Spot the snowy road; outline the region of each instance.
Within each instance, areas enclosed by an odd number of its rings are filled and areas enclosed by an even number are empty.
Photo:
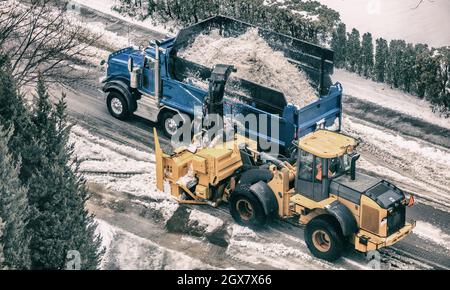
[[[80,128],[75,134],[77,142],[81,147],[79,154],[84,154],[82,168],[87,173],[88,179],[98,185],[92,189],[96,193],[89,207],[101,221],[103,235],[110,237],[107,257],[104,263],[104,268],[182,268],[187,265],[197,268],[219,267],[224,268],[363,268],[367,266],[363,256],[349,250],[343,258],[333,265],[312,258],[303,241],[303,230],[283,222],[275,222],[265,231],[256,233],[236,226],[225,209],[219,211],[205,207],[178,208],[169,201],[161,204],[162,196],[153,196],[152,158],[149,148],[153,148],[152,128],[156,125],[137,116],[124,123],[110,116],[96,81],[100,76],[100,72],[90,71],[91,80],[78,83],[69,89],[67,97],[69,113],[73,120],[89,131]],[[362,159],[360,166],[417,194],[419,203],[409,211],[409,217],[418,220],[418,226],[414,233],[393,247],[382,251],[382,262],[384,268],[450,268],[450,252],[449,175],[450,170],[448,136],[441,133],[449,129],[423,119],[419,122],[405,112],[396,112],[399,117],[395,123],[387,122],[381,117],[396,108],[382,108],[381,115],[373,114],[373,104],[359,97],[357,102],[348,103],[345,129],[350,133],[360,135],[364,141],[361,145]],[[128,35],[122,20],[89,11],[89,19],[97,23],[103,23],[105,29],[120,36]],[[133,25],[133,38],[140,40],[161,36]],[[208,221],[215,219],[214,224],[219,225],[208,233],[205,226],[198,224],[202,212]],[[175,221],[192,220],[182,218],[191,215],[194,211],[198,221],[190,224],[186,222],[177,227]],[[143,259],[140,263],[132,257],[155,256],[162,258],[157,262]],[[427,137],[414,136],[415,132],[425,132]],[[120,168],[109,168],[117,163],[127,164]],[[102,173],[106,167],[109,163],[108,173]],[[125,250],[131,247],[130,254]],[[54,94],[61,89],[55,88]]]

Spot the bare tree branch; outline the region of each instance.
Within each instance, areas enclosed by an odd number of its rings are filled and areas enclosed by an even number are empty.
[[[423,0],[419,0],[419,1],[416,6],[411,9],[416,9],[425,1]],[[428,1],[428,2],[432,3],[435,1],[429,0]]]
[[[0,53],[4,54],[10,59],[13,70],[13,75],[19,87],[35,81],[39,73],[49,81],[70,82],[83,76],[72,69],[73,62],[91,56],[85,49],[91,46],[101,35],[95,35],[87,29],[71,20],[67,14],[64,8],[57,8],[51,4],[52,0],[32,0],[27,5],[14,0],[0,1]]]

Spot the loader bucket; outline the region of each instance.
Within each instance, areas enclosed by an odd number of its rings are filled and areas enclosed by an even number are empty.
[[[330,76],[333,72],[334,51],[333,51],[314,44],[266,29],[262,28],[225,16],[220,15],[209,18],[179,31],[173,46],[172,52],[174,59],[175,67],[179,61],[177,69],[184,66],[192,71],[196,72],[202,77],[208,78],[210,74],[210,69],[203,67],[199,65],[176,57],[177,51],[190,45],[199,34],[208,34],[212,29],[217,29],[223,37],[236,37],[244,33],[250,28],[258,28],[259,35],[276,51],[281,51],[287,59],[301,70],[307,74],[311,82],[318,87],[319,95],[326,95],[331,84],[331,80]],[[242,80],[241,85],[252,87],[254,83]],[[269,100],[274,100],[269,94]]]

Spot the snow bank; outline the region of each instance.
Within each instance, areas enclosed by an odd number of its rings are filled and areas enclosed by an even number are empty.
[[[156,178],[155,173],[154,155],[149,152],[143,152],[129,146],[122,145],[93,135],[83,128],[79,126],[73,126],[70,136],[70,142],[74,144],[74,153],[80,163],[79,171],[85,174],[85,178],[89,181],[103,185],[106,189],[135,195],[149,197],[155,200],[160,200],[169,199],[169,195],[156,189]]]
[[[450,150],[432,144],[416,138],[406,138],[400,135],[382,128],[348,117],[344,117],[344,132],[352,136],[356,136],[361,139],[360,150],[363,154],[358,166],[395,182],[400,182],[406,185],[411,185],[422,190],[414,193],[430,200],[437,200],[443,204],[450,204]]]
[[[219,218],[213,216],[209,214],[193,209],[190,213],[189,217],[189,221],[188,226],[192,226],[195,224],[200,227],[204,228],[206,233],[211,233],[223,226],[224,222]]]
[[[149,240],[140,237],[109,224],[102,220],[97,220],[99,225],[98,230],[103,237],[107,252],[104,256],[101,263],[101,269],[120,269],[129,270],[146,269],[150,270],[163,269],[177,269],[181,270],[188,269],[211,269],[212,267],[197,259],[192,258],[181,252],[169,249],[161,246]]]
[[[136,161],[155,162],[155,156],[150,151],[146,152],[124,145],[101,138],[92,134],[81,126],[77,125],[72,127],[71,133],[71,141],[76,143],[75,152],[79,159],[85,158],[87,159],[91,156],[95,156],[97,159],[100,155],[102,159],[106,159],[121,156],[128,157]],[[80,146],[78,142],[82,142]]]
[[[172,200],[163,200],[165,201],[157,202],[153,202],[149,203],[149,207],[161,213],[165,223],[172,217],[177,209],[178,209],[179,205],[176,201]]]
[[[100,269],[104,269],[105,266],[103,262],[110,258],[110,249],[116,232],[114,227],[103,220],[99,219],[94,219],[97,223],[97,225],[95,233],[96,235],[100,235],[102,239],[101,247],[105,249],[105,252],[102,258],[102,260],[100,264]]]
[[[414,228],[413,233],[426,240],[430,241],[443,247],[450,251],[450,236],[445,233],[439,228],[429,223],[421,221],[417,221],[416,223],[416,227]]]
[[[446,119],[441,117],[432,111],[431,105],[428,101],[420,99],[412,95],[408,94],[396,89],[391,89],[388,84],[378,83],[361,77],[356,74],[339,69],[335,69],[332,78],[334,82],[340,82],[343,86],[344,94],[350,95],[356,98],[372,102],[379,105],[408,115],[445,128],[450,128],[450,118]]]
[[[178,55],[189,60],[199,63],[210,68],[219,63],[235,65],[238,71],[232,75],[252,81],[265,86],[279,90],[285,94],[289,102],[302,107],[316,100],[316,93],[309,83],[307,77],[285,58],[282,52],[275,52],[258,34],[258,29],[251,28],[245,33],[236,38],[232,37],[221,37],[218,30],[213,30],[208,34],[200,34],[189,47],[179,51]]]

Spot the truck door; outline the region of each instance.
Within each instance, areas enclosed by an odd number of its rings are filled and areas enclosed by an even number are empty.
[[[155,63],[156,63],[154,58],[147,56],[144,57],[143,73],[142,90],[146,93],[152,95],[154,95],[154,73]]]
[[[322,174],[322,172],[320,172],[323,160],[305,151],[299,149],[299,157],[297,163],[297,173],[298,171],[296,182],[296,192],[309,198],[315,201],[319,201],[324,199],[322,195],[322,181],[320,178],[316,178]]]

